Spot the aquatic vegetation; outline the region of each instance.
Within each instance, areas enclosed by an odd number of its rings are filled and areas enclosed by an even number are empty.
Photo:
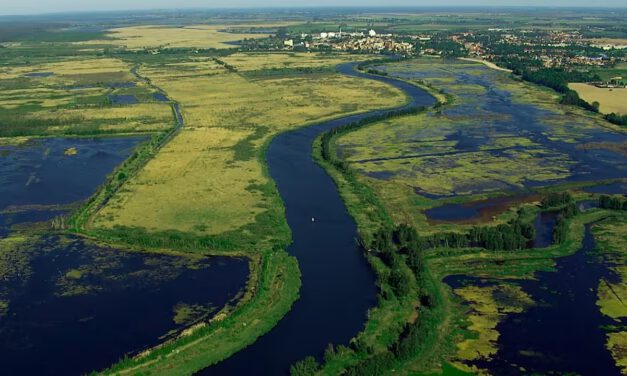
[[[70,147],[64,151],[64,154],[67,156],[73,156],[78,154],[78,150],[74,147]]]
[[[210,305],[206,306],[198,304],[194,304],[192,305],[180,302],[174,306],[173,310],[175,314],[173,320],[177,325],[190,325],[206,318],[216,311],[216,307]]]
[[[609,265],[614,274],[613,278],[600,280],[597,292],[598,296],[597,304],[602,313],[615,321],[618,325],[618,330],[609,330],[607,334],[607,347],[610,351],[616,363],[623,371],[627,371],[627,331],[624,324],[627,319],[627,274],[627,217],[622,216],[603,221],[594,226],[593,230],[599,246],[599,252]]]
[[[487,286],[470,285],[453,289],[454,293],[463,299],[468,306],[469,312],[466,316],[469,323],[467,329],[473,333],[457,344],[458,350],[457,355],[462,363],[479,359],[488,359],[496,353],[499,334],[496,327],[503,317],[511,313],[520,313],[533,304],[533,300],[519,286],[508,284],[499,283]],[[485,371],[478,369],[474,366],[466,366],[460,368],[470,371],[482,373]]]

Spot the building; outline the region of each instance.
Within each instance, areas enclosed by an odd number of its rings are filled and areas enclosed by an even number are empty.
[[[375,30],[374,29],[370,29],[368,33],[370,37],[375,37],[377,34]]]

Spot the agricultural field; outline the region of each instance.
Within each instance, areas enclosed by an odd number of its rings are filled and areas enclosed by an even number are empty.
[[[599,102],[599,112],[607,114],[612,113],[623,114],[627,114],[627,89],[623,88],[600,88],[592,85],[581,83],[572,83],[568,86],[577,92],[581,98],[589,103]]]
[[[489,194],[506,192],[522,194],[533,188],[557,183],[621,177],[626,136],[599,117],[589,115],[578,110],[557,105],[554,93],[512,80],[506,73],[495,71],[476,63],[419,59],[412,61],[387,65],[385,69],[391,74],[441,89],[452,99],[448,105],[422,114],[387,120],[339,137],[336,144],[337,151],[383,199],[396,221],[413,223],[422,231],[428,231],[422,211],[443,203],[485,198]],[[604,155],[599,161],[581,150],[586,150],[595,155]]]
[[[332,72],[319,74],[246,78],[240,75],[224,71],[211,75],[204,74],[205,62],[186,62],[186,76],[181,76],[177,64],[143,66],[139,72],[180,104],[185,123],[183,128],[138,175],[128,182],[97,215],[93,222],[94,228],[142,227],[150,231],[174,230],[202,235],[216,235],[245,230],[240,238],[263,238],[275,236],[263,222],[281,215],[281,210],[271,193],[272,189],[263,165],[260,161],[264,147],[271,138],[280,132],[342,115],[360,112],[375,108],[391,107],[404,101],[402,93],[379,83],[345,77]],[[261,58],[253,54],[246,61],[242,54],[231,64],[255,64],[248,62]],[[285,55],[285,60],[298,66],[300,56]],[[309,56],[303,56],[305,65],[310,63]],[[193,63],[199,71],[194,74]]]

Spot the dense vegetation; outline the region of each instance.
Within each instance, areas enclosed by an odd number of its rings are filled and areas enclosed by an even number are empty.
[[[599,199],[599,207],[605,209],[618,210],[622,210],[627,211],[627,199],[614,196],[602,195]]]

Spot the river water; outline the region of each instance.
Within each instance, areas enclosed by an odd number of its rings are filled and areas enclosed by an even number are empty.
[[[275,375],[288,373],[290,365],[310,355],[320,358],[328,344],[347,344],[364,326],[367,311],[376,304],[375,277],[356,241],[357,229],[337,191],[334,181],[312,158],[312,146],[316,137],[324,132],[384,111],[374,111],[325,122],[281,134],[274,139],[268,148],[267,159],[271,176],[275,181],[286,208],[287,221],[291,229],[293,242],[287,251],[298,259],[302,275],[301,296],[292,309],[271,331],[257,340],[254,344],[222,362],[201,372],[208,375],[259,374]],[[352,64],[343,64],[337,68],[343,74],[382,81],[403,90],[411,99],[411,103],[402,107],[434,105],[435,99],[424,91],[404,82],[389,78],[372,76],[355,71]]]

